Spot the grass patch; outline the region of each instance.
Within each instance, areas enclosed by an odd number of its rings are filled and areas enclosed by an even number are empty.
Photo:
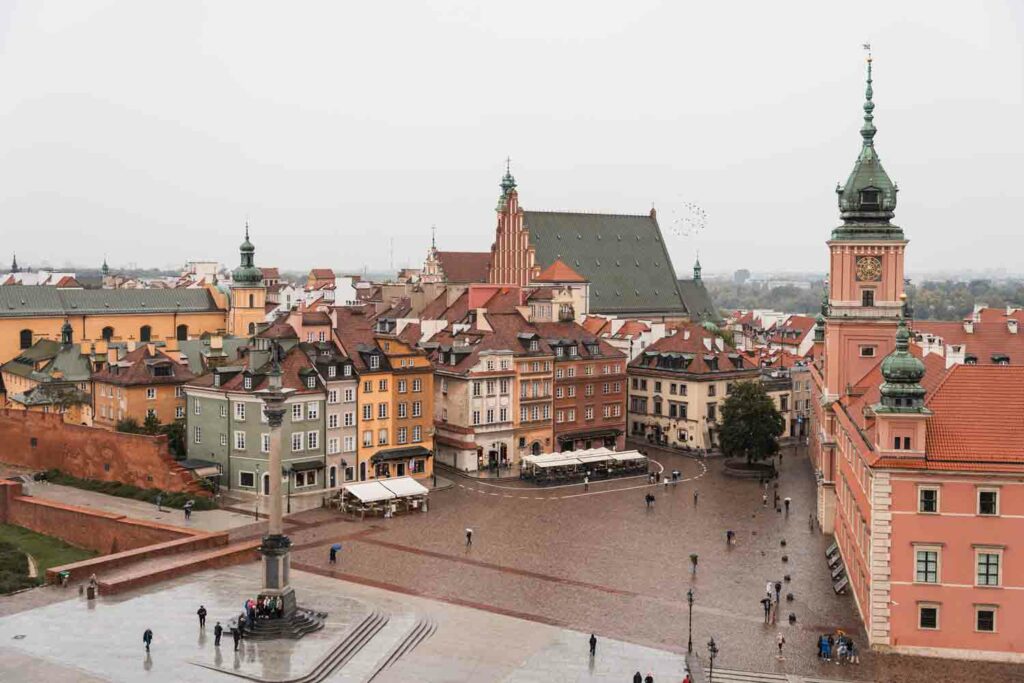
[[[165,507],[181,509],[189,499],[194,501],[193,510],[208,510],[218,508],[213,499],[188,493],[174,492],[164,492],[158,489],[143,488],[132,485],[114,481],[103,481],[80,478],[64,473],[54,468],[44,473],[40,478],[55,484],[63,485],[156,504],[157,495],[162,495],[161,505]]]
[[[97,554],[72,546],[59,539],[37,533],[21,527],[10,525],[0,525],[0,594],[7,593],[40,584],[45,580],[45,573],[48,568],[88,559]],[[28,564],[25,553],[32,555],[38,566],[38,578],[28,578]]]

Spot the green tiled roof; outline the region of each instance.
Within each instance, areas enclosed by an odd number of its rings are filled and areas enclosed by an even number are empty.
[[[590,281],[590,308],[592,312],[637,314],[648,312],[685,314],[685,310],[674,270],[656,220],[653,216],[524,211],[524,221],[536,252],[536,263],[543,270],[559,259]]]
[[[52,381],[54,372],[61,373],[60,381],[69,382],[87,381],[92,377],[89,356],[83,356],[78,345],[63,346],[53,340],[39,340],[31,348],[23,350],[18,357],[0,366],[3,371],[40,382]],[[42,363],[39,370],[34,369],[37,363]]]
[[[694,321],[707,320],[713,322],[721,321],[721,317],[714,304],[702,280],[696,279],[678,280],[682,299],[690,319]]]
[[[0,290],[0,317],[44,316],[185,312],[202,312],[219,310],[206,289],[165,289],[115,290],[111,289],[91,290],[60,289],[42,286],[2,286]]]

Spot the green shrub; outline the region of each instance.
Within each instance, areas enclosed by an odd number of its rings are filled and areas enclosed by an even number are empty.
[[[152,503],[156,503],[156,497],[162,494],[161,505],[170,508],[183,508],[188,499],[194,501],[193,510],[209,510],[218,508],[213,499],[195,495],[190,493],[172,492],[162,492],[158,489],[150,488],[143,488],[119,482],[103,481],[75,477],[57,470],[50,470],[45,473],[45,480],[55,484],[64,485]]]

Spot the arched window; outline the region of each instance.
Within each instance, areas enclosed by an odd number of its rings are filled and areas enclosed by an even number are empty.
[[[27,349],[32,346],[32,342],[33,334],[31,329],[25,329],[21,331],[19,337],[19,344],[21,349]]]
[[[264,495],[270,495],[270,477],[269,473],[263,473],[263,491]]]
[[[250,322],[248,328],[248,334],[250,335],[254,335],[256,330],[256,326],[255,322]]]
[[[114,327],[107,326],[102,329],[101,335],[104,340],[109,342],[113,338],[114,334]]]
[[[541,455],[541,445],[539,441],[537,441],[532,444],[531,451],[533,455]]]
[[[176,340],[183,341],[188,339],[188,326],[185,324],[179,324],[176,329]]]
[[[139,337],[140,341],[145,342],[151,341],[151,328],[149,325],[145,325],[140,328]]]

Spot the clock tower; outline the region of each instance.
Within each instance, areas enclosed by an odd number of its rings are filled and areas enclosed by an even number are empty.
[[[873,121],[872,59],[869,53],[867,65],[867,83],[863,125],[861,129],[862,149],[845,184],[836,187],[842,224],[834,229],[828,244],[830,252],[830,270],[826,309],[825,360],[824,372],[826,401],[833,401],[843,394],[867,372],[894,349],[895,332],[902,311],[904,298],[904,256],[907,243],[901,228],[891,223],[896,205],[898,189],[885,172],[874,145],[876,130]]]

